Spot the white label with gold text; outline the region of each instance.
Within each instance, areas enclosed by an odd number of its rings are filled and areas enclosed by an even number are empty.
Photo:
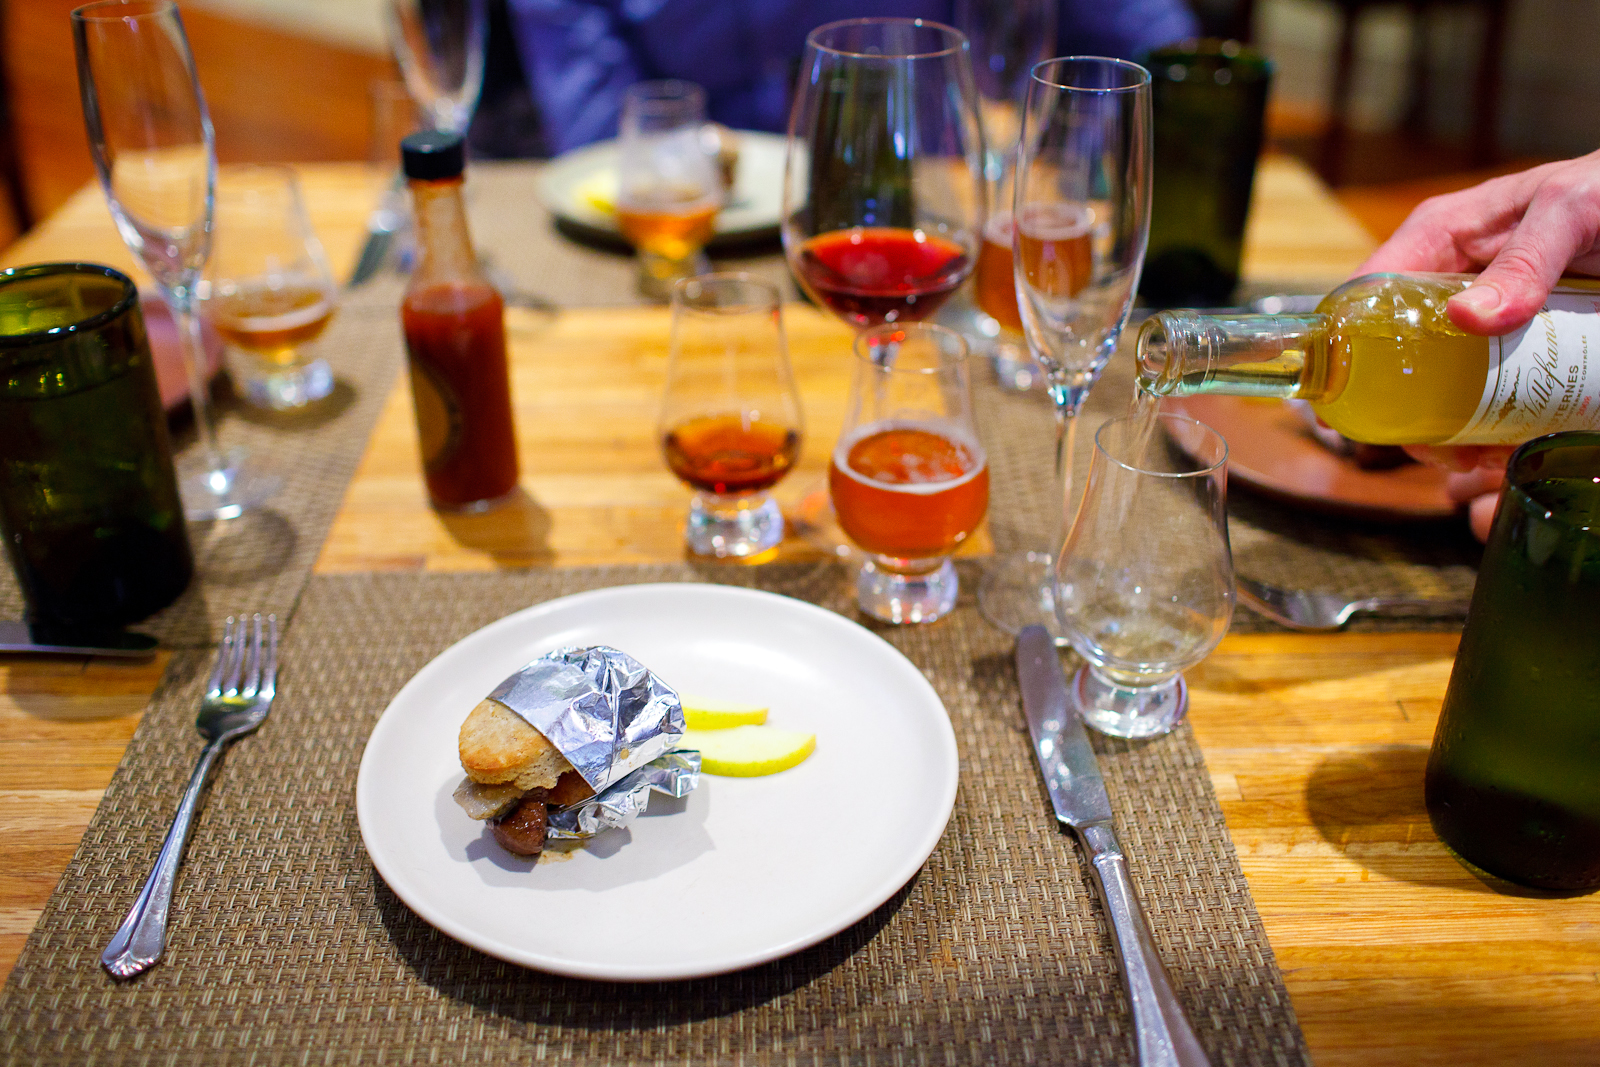
[[[1473,418],[1447,444],[1518,443],[1546,433],[1577,429],[1600,430],[1600,291],[1557,288],[1530,324],[1513,333],[1491,340],[1489,365],[1484,392]]]

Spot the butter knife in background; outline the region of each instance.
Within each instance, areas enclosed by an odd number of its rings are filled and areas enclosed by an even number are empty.
[[[1209,1067],[1209,1062],[1173,990],[1131,882],[1125,856],[1115,835],[1109,798],[1081,717],[1069,701],[1066,678],[1053,640],[1044,626],[1032,625],[1021,629],[1017,640],[1016,661],[1024,708],[1035,752],[1057,819],[1074,830],[1090,859],[1098,891],[1110,919],[1133,1013],[1138,1057],[1141,1067]]]
[[[403,175],[397,175],[368,219],[366,237],[346,287],[355,288],[377,274],[386,264],[396,235],[404,226],[407,220],[406,192]]]

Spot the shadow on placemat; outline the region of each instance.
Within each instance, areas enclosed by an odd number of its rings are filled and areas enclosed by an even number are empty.
[[[314,576],[285,638],[279,702],[263,731],[229,751],[210,792],[179,880],[167,958],[146,976],[116,985],[96,961],[152,860],[199,745],[191,723],[207,655],[181,652],[0,997],[0,1063],[114,1063],[213,1064],[333,1062],[815,1064],[912,1062],[1130,1064],[1130,1018],[1109,936],[1081,853],[1052,819],[1025,735],[1008,638],[979,620],[971,599],[977,571],[963,564],[967,594],[951,617],[921,628],[874,627],[926,675],[946,706],[958,741],[962,780],[950,826],[919,875],[864,921],[808,950],[754,969],[692,982],[612,985],[527,972],[457,944],[409,912],[376,876],[363,848],[354,810],[355,776],[370,729],[399,688],[445,647],[512,610],[585,589],[642,582],[722,579],[849,609],[849,576],[833,563],[759,568],[623,567],[453,575]],[[1186,727],[1153,744],[1096,740],[1118,824],[1160,950],[1214,1064],[1304,1065],[1308,1056],[1192,735]]]

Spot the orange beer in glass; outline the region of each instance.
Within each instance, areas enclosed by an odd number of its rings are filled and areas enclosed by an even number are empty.
[[[942,616],[954,606],[959,584],[948,555],[978,528],[987,510],[989,478],[986,457],[972,422],[967,344],[959,334],[935,324],[886,324],[861,333],[855,342],[856,370],[846,422],[830,462],[830,492],[841,529],[870,557],[857,575],[858,606],[870,615],[894,623],[927,622]]]

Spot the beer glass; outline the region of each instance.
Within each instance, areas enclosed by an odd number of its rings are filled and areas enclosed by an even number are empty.
[[[1058,623],[1050,550],[1060,545],[1077,499],[1070,484],[1077,418],[1091,388],[1114,353],[1130,311],[1143,262],[1149,228],[1151,185],[1151,101],[1149,72],[1130,62],[1094,57],[1049,59],[1033,68],[1023,123],[1014,193],[1013,267],[1024,331],[1031,354],[1043,368],[1056,419],[1056,474],[1061,493],[1057,530],[1048,545],[1001,558],[987,572],[978,598],[984,617],[1014,635],[1028,624],[1046,625],[1058,643],[1067,643]]]
[[[1567,432],[1536,438],[1514,452],[1485,551],[1427,766],[1424,797],[1434,828],[1446,845],[1471,864],[1510,881],[1556,891],[1600,888],[1600,632],[1595,613],[1600,601],[1600,432]]]
[[[830,462],[829,486],[841,529],[870,558],[859,568],[856,585],[858,606],[867,614],[895,624],[934,621],[952,609],[958,594],[958,576],[948,557],[980,524],[987,510],[989,479],[986,456],[973,424],[967,346],[961,335],[947,328],[925,323],[885,324],[863,332],[855,340],[855,374],[844,426]]]
[[[193,560],[174,473],[172,451],[135,286],[129,278],[110,268],[87,264],[59,263],[0,270],[0,529],[36,632],[89,634],[121,626],[166,606],[182,592],[192,576]]]
[[[320,243],[309,222],[297,178],[291,167],[255,165],[223,168],[218,179],[214,246],[197,292],[208,319],[232,349],[231,367],[238,390],[254,405],[289,411],[325,397],[333,389],[333,374],[325,359],[307,347],[322,333],[337,307],[336,290]]]
[[[1171,731],[1186,711],[1187,691],[1180,672],[1201,662],[1225,635],[1234,607],[1234,582],[1226,519],[1226,441],[1212,429],[1184,416],[1161,414],[1154,427],[1144,414],[1111,419],[1097,432],[1085,498],[1056,561],[1055,576],[1060,629],[1087,663],[1074,678],[1070,688],[1085,723],[1104,733],[1125,738],[1151,737]]]
[[[682,80],[640,82],[629,87],[624,96],[619,147],[617,221],[623,236],[637,249],[640,292],[653,297],[670,296],[674,282],[709,270],[702,249],[714,234],[715,222],[724,194],[717,162],[707,150],[701,131],[705,123],[705,93],[699,86]]]
[[[785,533],[782,513],[768,492],[791,470],[798,457],[803,426],[799,398],[788,359],[777,287],[745,273],[724,273],[680,280],[674,287],[668,378],[659,424],[665,459],[675,475],[695,491],[684,536],[691,552],[698,556],[754,562],[774,553]]]

